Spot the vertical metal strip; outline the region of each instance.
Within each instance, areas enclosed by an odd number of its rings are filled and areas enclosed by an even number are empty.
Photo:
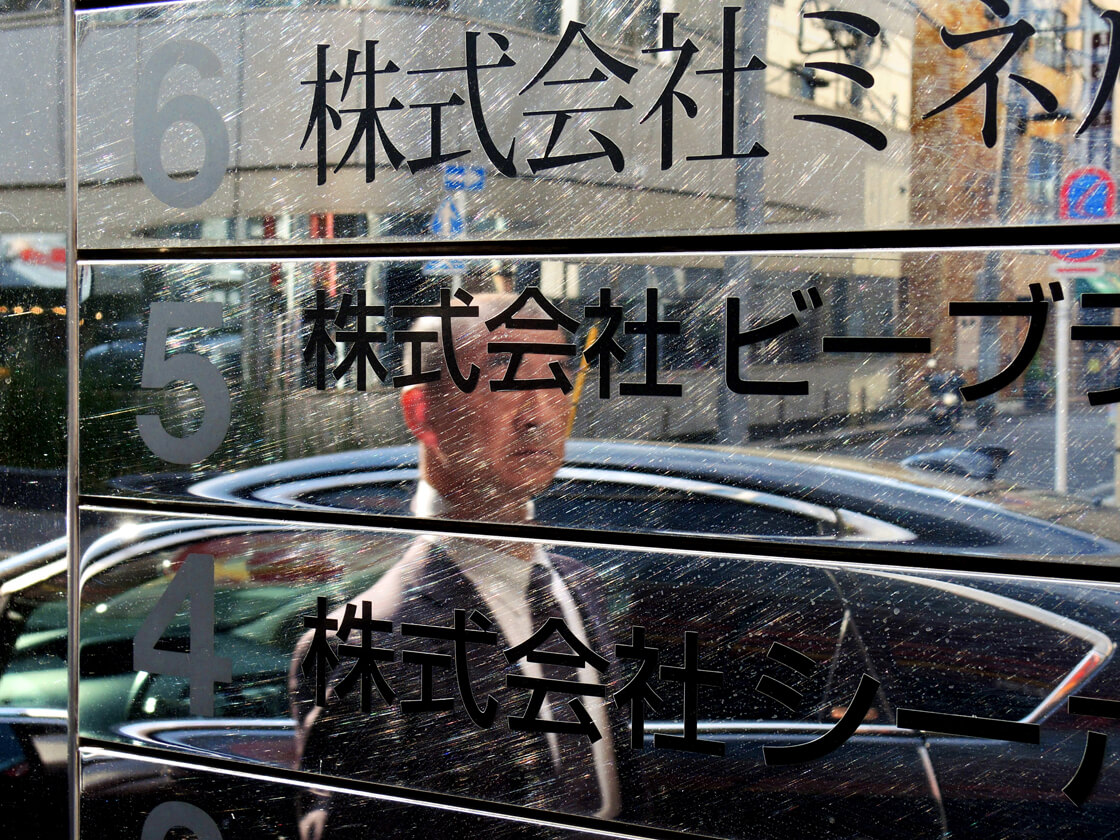
[[[66,525],[68,568],[66,593],[67,601],[67,671],[68,763],[69,837],[73,840],[80,838],[81,772],[78,747],[79,723],[79,647],[80,591],[79,568],[80,547],[78,495],[79,446],[78,441],[78,402],[80,283],[77,267],[77,128],[76,27],[75,0],[63,0],[65,81],[64,85],[65,187],[67,210],[66,248],[67,304],[67,403]]]

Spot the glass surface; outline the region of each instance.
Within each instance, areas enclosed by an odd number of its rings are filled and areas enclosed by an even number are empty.
[[[66,393],[65,340],[65,250],[66,210],[63,193],[63,88],[62,18],[54,4],[4,4],[0,11],[0,55],[6,67],[0,85],[3,115],[0,125],[0,419],[0,558],[28,549],[63,533]]]
[[[1113,214],[1111,87],[1106,77],[1109,23],[1095,8],[1014,5],[992,14],[984,4],[931,0],[910,6],[867,0],[767,4],[760,13],[732,4],[456,0],[446,3],[276,5],[196,3],[83,13],[79,40],[80,244],[87,247],[395,239],[437,241],[780,231],[840,231],[1098,221]]]
[[[91,833],[112,829],[139,838],[147,825],[174,829],[167,835],[227,840],[294,840],[302,835],[296,807],[319,798],[319,791],[279,783],[266,777],[243,777],[239,774],[216,772],[197,766],[164,766],[135,759],[131,754],[102,749],[83,749],[82,771],[84,780],[83,815]],[[347,827],[354,832],[374,825],[380,838],[428,836],[438,832],[458,837],[476,837],[492,840],[547,837],[576,838],[587,834],[532,822],[516,822],[484,812],[472,813],[338,792],[332,796],[336,815],[354,815]],[[312,830],[313,818],[302,825],[304,831]]]
[[[583,813],[633,825],[717,836],[930,837],[1042,825],[1064,836],[1102,836],[1115,822],[1120,769],[1112,759],[1080,769],[1089,729],[1117,737],[1115,640],[1120,631],[1120,590],[1113,586],[795,564],[743,557],[520,543],[379,531],[103,514],[87,533],[101,535],[82,555],[82,735],[135,750],[168,750],[190,763],[236,759],[245,771],[296,768],[315,775],[242,809],[219,785],[179,788],[178,771],[149,767],[150,784],[124,784],[132,775],[86,770],[86,796],[101,778],[118,781],[122,814],[147,813],[133,796],[163,796],[172,783],[179,799],[255,820],[322,811],[329,836],[360,828],[416,836],[382,817],[380,802],[306,790],[319,778],[342,790],[373,782],[471,800],[483,809],[525,805],[541,816]],[[59,616],[30,602],[15,636],[15,648],[29,655],[62,632]]]
[[[1105,250],[1096,273],[1047,251],[762,256],[747,263],[696,255],[661,264],[584,261],[465,262],[452,275],[428,262],[94,264],[82,319],[82,490],[89,494],[408,515],[413,484],[422,475],[447,497],[452,486],[473,496],[473,505],[427,510],[426,514],[479,521],[498,518],[486,494],[535,502],[536,522],[577,528],[751,537],[807,543],[1116,562],[1120,523],[1115,513],[1114,394],[1119,368],[1107,290],[1120,289]],[[453,340],[441,344],[440,300]]]
[[[0,3],[0,160],[0,626],[0,825],[16,840],[52,840],[67,833],[66,634],[56,635],[59,620],[65,626],[65,565],[56,563],[51,581],[34,586],[21,577],[41,564],[43,543],[54,560],[65,529],[66,421],[66,206],[64,198],[64,32],[61,3],[29,1]],[[42,630],[41,644],[27,648],[15,640],[35,637]],[[32,611],[41,619],[27,620]]]
[[[0,560],[0,816],[12,837],[21,840],[52,840],[68,832],[67,765],[66,567],[64,537],[59,537],[40,547]]]
[[[157,502],[151,517],[84,510],[81,608],[82,832],[162,837],[521,836],[572,833],[516,823],[513,815],[643,836],[662,830],[721,837],[1104,837],[1116,829],[1120,782],[1114,653],[1120,590],[1108,585],[867,569],[879,549],[966,555],[957,565],[1003,556],[1111,565],[1120,560],[1116,250],[1111,249],[664,255],[581,259],[582,239],[733,234],[867,233],[949,228],[982,247],[984,229],[1109,223],[1114,213],[1111,12],[1074,4],[773,2],[758,8],[695,2],[409,0],[385,4],[186,3],[82,12],[78,17],[78,245],[85,250],[81,290],[81,489],[89,503]],[[3,553],[41,546],[0,563],[0,784],[0,809],[25,801],[61,819],[65,693],[64,548],[56,542],[62,461],[62,127],[58,16],[23,7],[0,27],[6,121],[0,128],[0,327],[0,418],[11,455],[0,500],[17,499]],[[469,521],[474,538],[313,525],[330,511]],[[783,556],[841,556],[849,565],[685,552],[690,534],[782,543]],[[128,262],[129,248],[261,245],[256,262]],[[482,539],[510,522],[578,528],[580,546]],[[235,518],[269,506],[274,523],[158,517],[159,501],[194,501]],[[405,243],[394,258],[313,263],[316,245]],[[510,261],[455,259],[458,243],[527,241]],[[626,534],[657,533],[680,551],[627,549]],[[572,256],[534,255],[537,240],[571,240]],[[401,792],[404,803],[358,795],[382,784]],[[432,809],[416,801],[481,810],[481,816]],[[556,631],[530,653],[534,628]]]

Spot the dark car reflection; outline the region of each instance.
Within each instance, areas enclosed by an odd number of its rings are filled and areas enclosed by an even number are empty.
[[[85,351],[81,362],[83,379],[87,385],[109,390],[127,390],[140,380],[145,346],[146,329],[140,321],[125,321],[103,328],[107,339]],[[200,353],[215,364],[229,381],[239,381],[241,376],[242,348],[242,335],[235,331],[221,331],[202,337],[193,337],[189,340],[181,336],[171,336],[166,343],[168,352],[190,346],[192,351]]]
[[[570,441],[564,464],[552,486],[536,500],[535,518],[540,523],[596,530],[760,537],[764,539],[846,543],[856,546],[1058,558],[1120,558],[1120,518],[1087,502],[960,476],[914,472],[891,464],[785,452],[601,441]],[[189,493],[208,499],[237,504],[264,504],[309,510],[347,510],[406,515],[417,474],[417,449],[404,446],[304,458],[223,475],[189,486]],[[121,490],[159,493],[148,478],[121,480]]]
[[[1071,694],[1120,699],[1120,672],[1111,661],[1120,626],[1120,589],[1060,583],[975,581],[726,557],[603,549],[586,555],[611,594],[612,636],[621,643],[640,625],[665,662],[678,662],[685,631],[700,632],[704,667],[723,671],[726,690],[700,692],[699,734],[727,744],[723,758],[654,748],[652,735],[683,731],[679,685],[658,685],[666,705],[646,726],[646,748],[634,754],[644,791],[639,820],[647,825],[728,837],[1105,837],[1120,818],[1120,766],[1111,750],[1092,798],[1078,809],[1060,792],[1080,762],[1088,726],[1120,739],[1117,721],[1072,717],[1065,708]],[[286,680],[294,643],[320,596],[336,606],[362,592],[399,558],[409,536],[368,531],[194,520],[119,524],[89,548],[82,560],[82,734],[111,742],[171,747],[190,757],[232,757],[250,766],[290,768],[295,756]],[[8,763],[30,779],[55,783],[32,786],[42,797],[59,790],[60,768],[36,752],[34,728],[48,722],[57,736],[65,703],[65,626],[63,545],[0,565],[3,629],[0,656],[0,722],[15,732],[22,752]],[[154,765],[104,753],[87,756],[84,819],[138,837],[143,815],[170,798],[207,804],[238,818],[221,822],[223,837],[294,837],[292,788],[242,779],[214,799],[215,779],[188,768]],[[133,637],[189,554],[207,554],[215,560],[215,653],[233,661],[232,682],[215,685],[214,717],[192,717],[187,679],[132,670]],[[1042,723],[1042,746],[918,733],[893,726],[899,707]],[[841,748],[810,764],[766,766],[762,746],[799,744],[827,732],[843,715],[863,674],[882,683],[859,729]],[[766,656],[776,641],[812,658],[812,672],[801,678]],[[764,674],[794,686],[803,699],[791,710],[755,689]],[[191,648],[187,608],[165,630],[159,646],[183,653]]]

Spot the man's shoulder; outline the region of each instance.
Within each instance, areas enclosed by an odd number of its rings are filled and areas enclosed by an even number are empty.
[[[545,553],[549,561],[562,575],[566,572],[579,571],[585,570],[589,568],[585,564],[578,560],[567,555],[553,551],[546,551]]]
[[[429,556],[429,549],[423,540],[417,539],[409,543],[398,561],[387,570],[367,589],[360,594],[349,599],[349,603],[360,604],[367,601],[371,603],[374,617],[385,619],[391,618],[407,595],[415,592],[417,583],[423,578],[424,568]]]
[[[597,588],[601,586],[601,581],[597,572],[586,563],[564,554],[549,551],[545,553],[554,570],[555,568],[562,579],[567,582],[568,586],[581,586]]]
[[[366,590],[339,603],[328,613],[327,618],[337,628],[342,627],[347,606],[360,607],[365,615],[365,604],[369,604],[369,617],[375,620],[389,621],[396,625],[401,621],[404,614],[412,612],[419,599],[431,548],[421,539],[415,539],[405,548],[401,557]],[[310,653],[316,631],[308,628],[300,637],[295,645],[289,669],[288,682],[292,715],[304,738],[319,715],[313,707],[315,686],[302,665]]]
[[[608,618],[608,601],[604,580],[592,567],[579,560],[563,554],[548,552],[547,557],[584,613],[584,619],[592,622],[598,633],[603,629]]]

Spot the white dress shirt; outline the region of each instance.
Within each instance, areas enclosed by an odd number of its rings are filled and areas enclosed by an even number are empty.
[[[530,563],[496,546],[493,541],[454,538],[440,541],[450,558],[479,593],[506,640],[513,646],[528,638],[534,631],[528,599],[528,587],[534,564],[542,566],[550,575],[551,593],[561,610],[565,624],[586,646],[588,638],[577,606],[570,592],[542,547],[534,544]],[[601,804],[596,816],[607,819],[617,816],[622,807],[611,731],[604,698],[586,697],[581,700],[603,738],[591,745]],[[420,479],[410,508],[416,517],[439,517],[445,510],[445,503],[433,486]],[[579,681],[591,684],[599,684],[599,674],[590,664],[578,671]],[[558,767],[562,759],[556,733],[546,733],[554,764]],[[523,659],[519,666],[526,677],[539,678],[543,676],[539,665]],[[550,704],[546,701],[541,710],[541,716],[552,720]],[[527,507],[527,519],[532,517],[532,502]],[[427,537],[429,541],[436,544],[435,537]]]

